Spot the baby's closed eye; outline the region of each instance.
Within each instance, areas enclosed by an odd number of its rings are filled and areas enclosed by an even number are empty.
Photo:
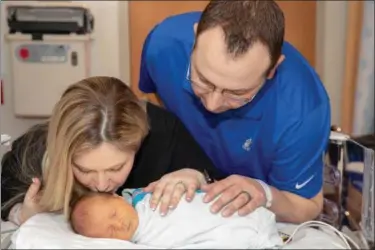
[[[109,219],[116,219],[117,213],[117,211],[115,210],[110,214]]]

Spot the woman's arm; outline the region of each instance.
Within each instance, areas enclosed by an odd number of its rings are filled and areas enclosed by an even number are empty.
[[[1,202],[2,206],[1,216],[2,220],[8,220],[11,209],[17,204],[22,203],[26,192],[31,184],[34,177],[41,179],[42,175],[42,162],[46,144],[47,128],[47,124],[41,124],[33,127],[17,139],[12,144],[12,149],[3,156],[1,163],[2,170],[1,179]]]

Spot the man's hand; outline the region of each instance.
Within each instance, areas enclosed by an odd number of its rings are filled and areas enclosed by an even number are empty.
[[[264,205],[266,203],[266,199],[264,191],[261,185],[256,181],[250,178],[242,176],[236,175],[232,175],[220,181],[210,184],[202,186],[202,190],[206,192],[206,194],[204,198],[204,202],[210,202],[217,197],[219,198],[211,205],[211,210],[213,213],[217,213],[221,211],[224,217],[228,217],[232,215],[236,212],[241,216],[246,216],[259,207]]]

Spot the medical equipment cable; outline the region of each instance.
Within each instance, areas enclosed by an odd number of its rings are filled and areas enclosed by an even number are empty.
[[[302,228],[307,227],[317,226],[320,227],[324,226],[324,227],[328,228],[338,235],[345,245],[346,248],[343,249],[352,249],[349,243],[349,242],[353,245],[355,249],[361,249],[355,241],[350,238],[350,237],[343,233],[338,230],[332,226],[328,224],[321,221],[308,221],[306,222],[301,224],[295,228],[295,229],[288,239],[288,240],[285,241],[283,245],[285,245],[291,242],[295,236]]]

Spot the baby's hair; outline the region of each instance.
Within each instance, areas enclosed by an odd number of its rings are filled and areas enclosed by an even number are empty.
[[[72,205],[72,207],[70,217],[70,223],[73,231],[78,234],[84,234],[84,233],[89,226],[90,228],[90,221],[91,221],[89,217],[90,214],[88,210],[90,208],[87,206],[85,206],[86,203],[93,200],[94,199],[104,199],[113,198],[113,194],[105,193],[99,193],[91,192],[81,197],[75,201]]]

